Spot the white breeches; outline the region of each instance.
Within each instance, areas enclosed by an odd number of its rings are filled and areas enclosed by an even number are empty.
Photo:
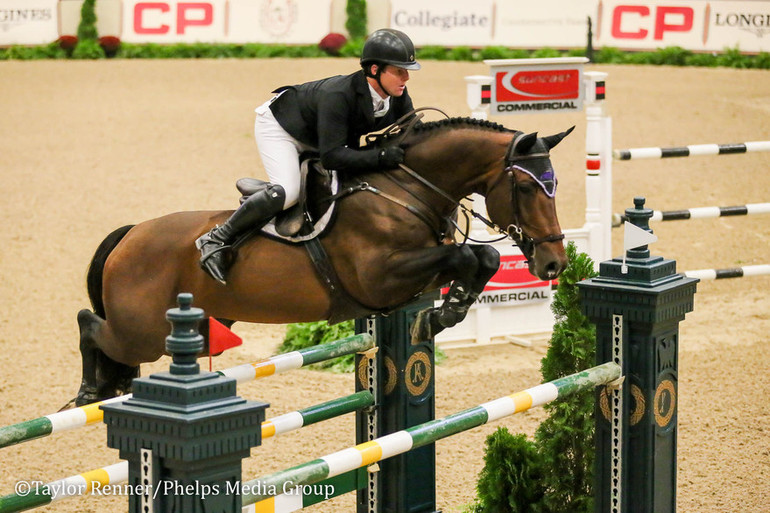
[[[297,140],[284,130],[280,125],[269,108],[270,100],[256,109],[255,132],[255,137],[264,167],[270,182],[281,185],[284,189],[286,194],[284,209],[294,205],[298,200],[300,189],[300,176],[299,155],[304,151],[314,149]]]

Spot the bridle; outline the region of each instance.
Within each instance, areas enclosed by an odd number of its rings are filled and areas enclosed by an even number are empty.
[[[503,171],[488,189],[492,190],[501,180],[507,178],[510,184],[514,221],[504,230],[487,218],[453,198],[442,189],[426,179],[404,164],[398,166],[413,178],[449,202],[453,206],[452,211],[459,209],[466,218],[465,232],[452,217],[442,216],[434,211],[435,216],[446,219],[448,226],[454,226],[464,238],[463,244],[468,241],[488,243],[497,242],[506,238],[511,238],[522,251],[527,259],[531,258],[537,245],[548,242],[555,242],[565,239],[564,233],[552,234],[543,237],[535,238],[526,235],[521,227],[519,214],[518,187],[515,174],[515,167],[520,161],[545,158],[549,158],[549,151],[524,155],[515,155],[515,146],[518,138],[525,134],[521,132],[511,140],[506,152]],[[480,241],[470,237],[468,228],[470,216],[480,220],[483,224],[502,235],[499,239]],[[423,203],[425,202],[392,177],[387,174],[385,175]],[[425,215],[419,215],[420,219],[430,225],[425,219]],[[439,239],[443,238],[443,234],[439,234]]]
[[[389,173],[382,174],[405,191],[426,208],[423,208],[410,204],[366,182],[349,187],[326,199],[326,201],[332,201],[356,192],[365,191],[375,194],[406,209],[417,217],[433,230],[440,244],[452,226],[463,236],[462,245],[469,241],[480,243],[493,243],[510,237],[529,261],[532,257],[536,246],[543,243],[560,241],[565,238],[563,233],[551,234],[544,237],[534,238],[525,234],[520,223],[518,194],[519,190],[515,174],[517,163],[528,160],[549,158],[549,151],[516,156],[515,147],[524,132],[516,132],[506,151],[503,171],[488,188],[489,192],[502,180],[507,178],[510,185],[514,221],[504,230],[487,218],[456,200],[445,191],[404,164],[399,164],[399,168],[415,180],[448,202],[452,213],[459,210],[467,220],[464,230],[451,215],[447,216],[440,213],[423,198]],[[497,239],[481,241],[471,237],[469,227],[471,217],[480,220],[485,226],[502,235]],[[438,226],[430,218],[444,220],[443,226]],[[397,144],[404,138],[398,137]]]
[[[518,183],[515,176],[515,171],[518,163],[524,161],[551,157],[548,151],[521,155],[516,155],[515,150],[516,142],[525,134],[521,132],[513,138],[509,144],[505,157],[504,172],[498,178],[489,188],[489,190],[493,189],[501,179],[507,177],[510,184],[512,205],[514,205],[513,212],[514,222],[507,227],[504,233],[508,234],[520,248],[524,254],[528,258],[532,255],[537,245],[548,242],[555,242],[563,240],[565,237],[564,233],[552,234],[543,237],[535,238],[526,235],[521,227],[519,218]]]

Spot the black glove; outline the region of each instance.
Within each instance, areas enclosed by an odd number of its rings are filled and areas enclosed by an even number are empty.
[[[400,164],[404,162],[405,152],[401,147],[395,146],[390,146],[380,150],[378,154],[378,161],[380,166],[384,169],[391,169],[396,167]]]

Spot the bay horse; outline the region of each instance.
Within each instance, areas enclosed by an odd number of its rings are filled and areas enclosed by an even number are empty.
[[[548,152],[572,130],[544,138],[469,118],[452,118],[418,125],[399,142],[405,149],[405,165],[387,172],[370,172],[343,177],[341,184],[347,194],[338,195],[333,226],[318,237],[327,255],[334,281],[320,274],[302,244],[291,244],[262,235],[251,236],[239,249],[224,286],[199,269],[199,253],[193,241],[227,218],[233,211],[201,211],[179,212],[115,230],[99,245],[88,269],[87,288],[93,311],[82,309],[78,315],[83,378],[75,403],[81,405],[129,392],[142,363],[154,361],[166,353],[164,341],[170,330],[164,312],[175,305],[178,292],[190,292],[207,315],[227,322],[286,323],[325,320],[335,322],[393,310],[424,293],[452,283],[443,305],[421,312],[411,335],[422,341],[459,322],[499,267],[499,253],[489,245],[453,242],[449,223],[462,199],[474,192],[484,196],[491,223],[522,248],[531,273],[544,281],[557,278],[567,263],[555,206],[556,180]]]

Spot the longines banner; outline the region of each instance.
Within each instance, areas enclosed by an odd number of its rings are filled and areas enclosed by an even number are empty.
[[[121,37],[124,41],[138,43],[211,42],[316,44],[330,31],[331,9],[331,0],[215,0],[193,1],[169,0],[161,1],[123,0],[123,29]]]
[[[0,0],[0,45],[34,45],[51,43],[59,37],[57,24],[58,18],[57,8],[58,0]]]

